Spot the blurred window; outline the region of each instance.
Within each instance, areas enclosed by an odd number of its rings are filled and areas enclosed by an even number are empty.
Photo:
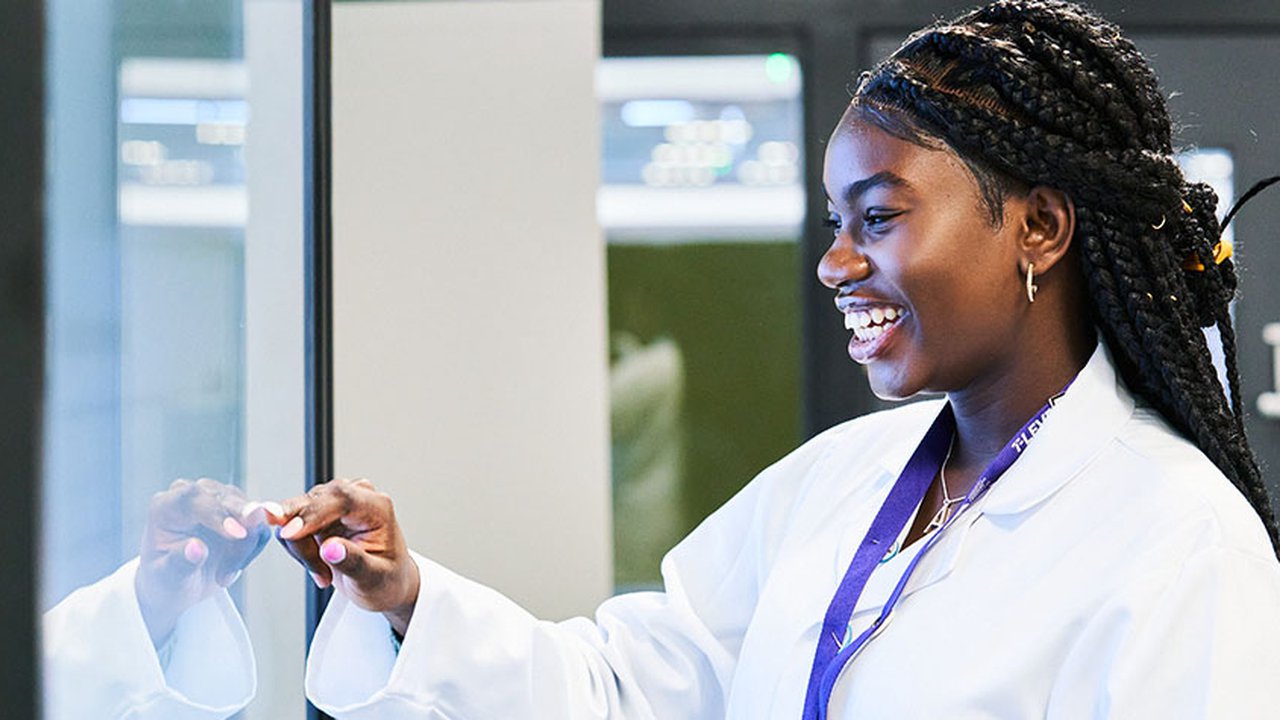
[[[612,422],[615,581],[619,590],[658,586],[660,557],[705,516],[801,439],[799,253],[805,206],[800,65],[792,55],[776,54],[741,56],[607,58],[597,68],[597,93],[602,106],[603,164],[597,211],[607,240]]]

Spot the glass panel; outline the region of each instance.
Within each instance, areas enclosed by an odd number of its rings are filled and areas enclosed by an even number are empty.
[[[611,375],[615,581],[620,590],[658,586],[660,556],[761,469],[800,441],[800,375],[799,244],[804,216],[801,77],[796,58],[785,54],[747,56],[603,59],[597,71],[597,92],[602,104],[603,166],[597,213],[607,236]]]
[[[278,550],[257,556],[270,537],[259,512],[244,513],[247,501],[285,498],[305,489],[304,219],[303,0],[84,3],[54,0],[48,4],[48,356],[41,563],[47,718],[184,716],[194,706],[218,716],[301,718],[305,711],[300,677],[304,650],[304,583],[295,566]],[[254,662],[245,640],[257,648],[257,698],[241,712],[253,694]]]

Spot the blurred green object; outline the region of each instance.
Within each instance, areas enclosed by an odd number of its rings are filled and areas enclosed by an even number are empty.
[[[771,241],[609,245],[608,256],[613,418],[615,584],[620,591],[660,586],[659,561],[665,552],[762,469],[798,444],[801,438],[798,248],[793,240]]]

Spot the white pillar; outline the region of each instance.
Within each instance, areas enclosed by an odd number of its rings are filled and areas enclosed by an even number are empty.
[[[368,477],[392,495],[413,548],[506,593],[545,618],[589,612],[612,588],[609,504],[608,419],[604,246],[593,206],[599,175],[599,120],[592,79],[600,48],[600,0],[439,1],[336,4],[334,19],[334,281],[335,463],[340,475]]]

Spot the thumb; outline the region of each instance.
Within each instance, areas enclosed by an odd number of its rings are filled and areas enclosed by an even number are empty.
[[[139,571],[149,582],[151,587],[159,589],[159,587],[170,588],[176,587],[201,570],[209,556],[208,545],[201,538],[188,538],[179,545],[160,550],[153,561],[141,565]]]
[[[366,579],[370,569],[370,559],[363,549],[357,544],[345,538],[335,536],[327,539],[320,546],[319,553],[322,560],[336,572],[345,575],[360,584]]]

